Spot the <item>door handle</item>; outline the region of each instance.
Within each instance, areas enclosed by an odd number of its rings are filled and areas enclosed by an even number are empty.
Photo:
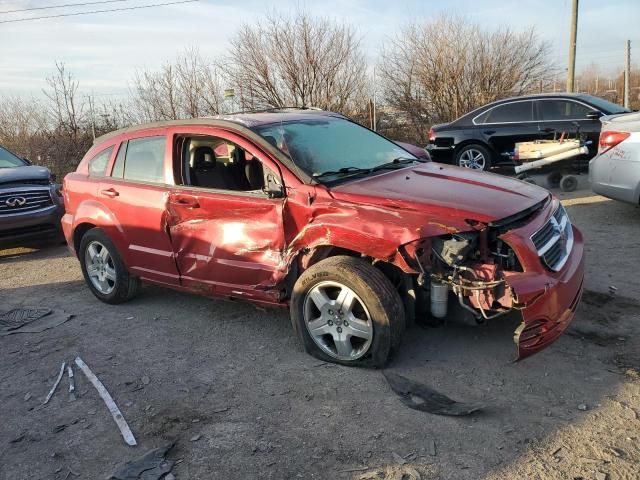
[[[540,130],[545,133],[550,133],[555,131],[555,129],[553,128],[547,127],[543,127],[545,128],[541,128]]]
[[[486,130],[482,132],[486,135],[490,135],[489,136],[494,134],[497,132],[494,130]]]
[[[181,197],[176,199],[171,202],[175,205],[190,208],[199,208],[199,204],[196,199],[193,199]]]
[[[119,196],[119,192],[112,188],[108,188],[110,189],[105,189],[100,191],[101,195],[108,197],[112,197],[111,198]]]

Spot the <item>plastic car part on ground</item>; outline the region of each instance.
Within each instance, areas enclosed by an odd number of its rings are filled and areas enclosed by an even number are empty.
[[[58,326],[72,318],[74,316],[63,311],[55,312],[50,309],[41,307],[25,307],[13,309],[0,315],[0,337],[20,333],[39,333],[45,330]]]
[[[174,462],[165,458],[168,452],[173,448],[174,443],[168,445],[150,450],[141,457],[137,459],[127,462],[109,477],[110,480],[157,480],[165,477],[173,468]]]
[[[398,395],[403,403],[410,408],[421,411],[439,415],[458,416],[463,416],[471,414],[484,408],[478,404],[457,402],[425,385],[415,382],[397,374],[387,371],[382,372],[392,390]]]

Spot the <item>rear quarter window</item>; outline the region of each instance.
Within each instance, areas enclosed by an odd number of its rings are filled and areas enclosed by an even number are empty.
[[[90,176],[100,177],[105,175],[108,163],[110,158],[113,151],[113,146],[100,152],[93,157],[89,162],[88,167],[88,171]]]
[[[165,147],[166,141],[165,136],[155,136],[128,140],[124,169],[124,180],[164,184],[164,169]]]

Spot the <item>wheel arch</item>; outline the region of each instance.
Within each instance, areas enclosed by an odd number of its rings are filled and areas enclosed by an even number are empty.
[[[292,279],[294,284],[297,279],[305,270],[321,261],[331,257],[340,256],[347,256],[366,259],[386,277],[398,292],[405,308],[405,314],[407,319],[407,323],[413,323],[416,313],[415,296],[416,281],[416,277],[391,261],[382,260],[376,259],[351,249],[335,245],[327,244],[323,244],[304,252],[300,252],[296,260],[296,272]]]
[[[460,150],[467,146],[472,145],[479,145],[487,149],[495,159],[496,153],[494,148],[487,142],[481,139],[474,138],[472,139],[467,139],[462,141],[455,146],[454,153],[454,158],[455,160]]]

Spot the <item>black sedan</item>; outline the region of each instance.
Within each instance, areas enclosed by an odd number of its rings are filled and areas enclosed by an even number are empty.
[[[589,147],[589,159],[596,154],[601,125],[599,119],[603,115],[628,112],[625,108],[595,96],[583,94],[563,94],[543,94],[504,99],[483,106],[447,124],[434,125],[429,132],[429,144],[427,148],[434,161],[457,164],[462,167],[487,170],[492,166],[504,163],[513,164],[508,155],[515,149],[515,143],[543,139],[552,139],[564,132],[574,136],[578,127],[587,140],[593,141]]]

